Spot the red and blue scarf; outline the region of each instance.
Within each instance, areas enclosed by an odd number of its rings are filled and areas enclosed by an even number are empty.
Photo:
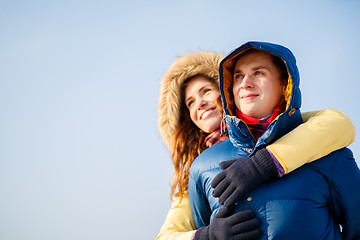
[[[284,100],[278,107],[276,107],[271,116],[267,118],[264,120],[257,119],[247,115],[241,112],[237,109],[235,111],[236,116],[240,119],[246,123],[249,129],[256,141],[260,138],[267,129],[270,123],[280,114],[285,111],[285,107],[286,105]]]

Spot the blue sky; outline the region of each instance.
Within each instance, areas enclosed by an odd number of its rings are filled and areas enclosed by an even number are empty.
[[[90,1],[80,0],[50,1],[0,0],[0,239],[8,240],[137,239],[155,239],[169,208],[169,179],[173,171],[169,154],[157,131],[157,103],[160,86],[160,79],[175,57],[190,51],[211,50],[226,54],[246,41],[253,40],[269,41],[285,45],[294,52],[300,69],[303,100],[302,111],[308,111],[333,108],[343,111],[350,117],[356,128],[360,130],[359,97],[360,78],[357,73],[359,69],[360,43],[360,2],[353,0],[287,1],[283,0],[259,1],[228,0],[224,1],[187,0],[183,1]],[[358,137],[351,147],[359,164],[360,145]]]

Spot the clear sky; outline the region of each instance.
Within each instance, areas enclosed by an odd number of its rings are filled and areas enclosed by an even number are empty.
[[[285,45],[295,53],[300,71],[304,111],[334,108],[342,111],[350,117],[356,128],[360,130],[360,78],[359,71],[360,41],[360,2],[355,0],[306,0],[300,1],[278,0],[227,0],[223,1],[205,0],[164,1],[56,0],[0,0],[0,240],[72,240],[155,239],[169,208],[169,179],[173,171],[169,154],[157,130],[157,105],[161,77],[175,58],[189,51],[212,50],[226,54],[246,41],[253,40],[269,41]],[[360,142],[358,136],[351,147],[359,164]]]

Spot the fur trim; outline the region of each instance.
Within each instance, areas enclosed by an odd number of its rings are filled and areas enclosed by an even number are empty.
[[[202,52],[188,53],[185,56],[179,57],[175,60],[165,74],[163,75],[161,83],[160,95],[158,103],[158,129],[163,139],[170,151],[172,151],[174,139],[173,139],[178,123],[180,115],[180,88],[184,81],[193,76],[200,74],[204,75],[216,80],[218,83],[218,75],[219,65],[224,56],[213,52]]]

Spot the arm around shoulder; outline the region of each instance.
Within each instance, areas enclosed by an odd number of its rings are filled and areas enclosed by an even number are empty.
[[[302,116],[305,122],[269,146],[266,147],[276,158],[284,169],[285,175],[306,163],[311,162],[325,156],[334,151],[350,145],[355,140],[355,128],[348,116],[340,111],[331,109],[327,109],[320,111],[303,113]]]

